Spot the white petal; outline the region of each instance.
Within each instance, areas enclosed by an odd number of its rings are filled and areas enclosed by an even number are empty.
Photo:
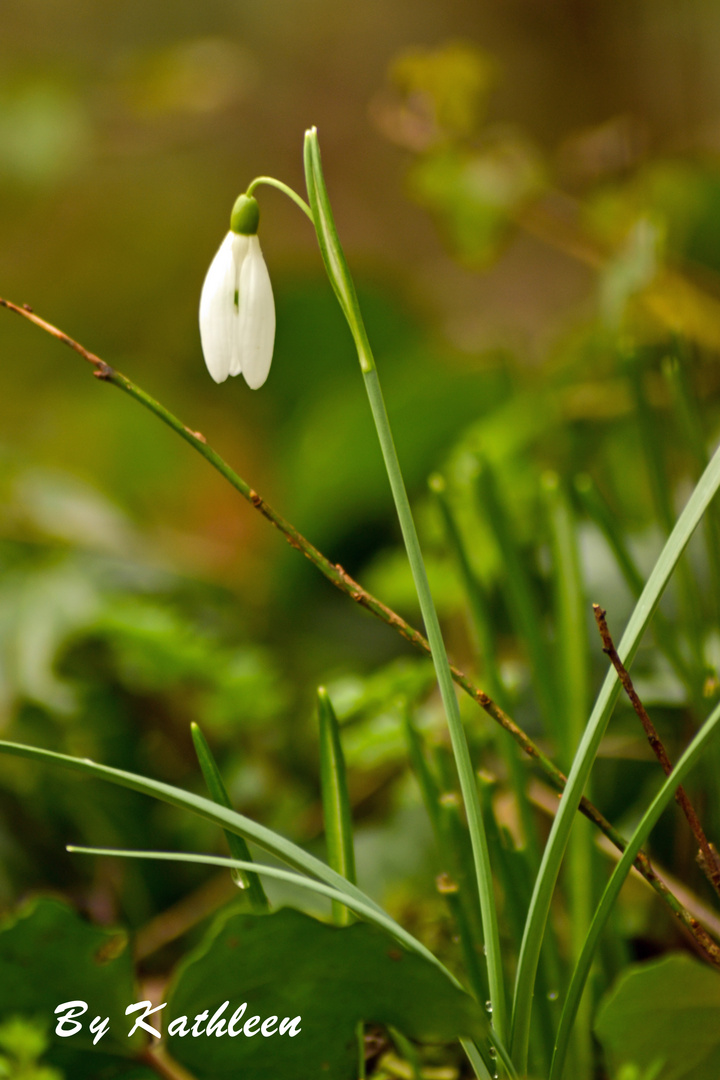
[[[237,319],[234,297],[237,286],[237,270],[233,254],[233,233],[229,232],[223,241],[208,270],[201,293],[199,319],[202,348],[206,364],[213,379],[218,383],[225,381],[230,373]]]
[[[270,279],[257,236],[250,236],[247,253],[240,267],[239,288],[239,305],[237,335],[237,346],[241,357],[242,373],[248,385],[253,389],[259,388],[267,380],[273,353],[275,330],[275,307]]]
[[[238,314],[242,298],[240,281],[241,269],[249,252],[250,244],[250,236],[241,234],[233,234],[232,243],[232,253],[235,269],[234,306],[234,318],[232,334],[232,348],[229,373],[232,377],[241,374],[243,359],[240,348]],[[237,303],[235,303],[235,296],[237,296]]]

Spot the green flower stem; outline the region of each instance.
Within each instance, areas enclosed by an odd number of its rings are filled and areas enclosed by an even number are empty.
[[[356,347],[361,368],[364,374],[374,369],[374,360],[353,283],[338,236],[322,172],[316,128],[312,128],[305,133],[304,148],[304,162],[306,183],[312,214],[312,218],[321,252],[330,282],[350,328]]]
[[[494,1028],[502,1041],[506,1028],[506,1006],[499,933],[487,842],[476,780],[443,639],[397,454],[375,365],[369,370],[363,370],[363,377],[377,431],[425,626],[444,706],[470,832],[483,923]]]
[[[502,1041],[506,1028],[506,1002],[498,925],[489,855],[476,779],[462,722],[448,659],[395,446],[376,368],[353,283],[338,236],[322,171],[316,130],[305,133],[305,164],[308,193],[321,252],[328,274],[352,333],[411,569],[443,701],[469,827],[483,923],[494,1028]]]
[[[260,513],[337,588],[400,634],[416,648],[429,655],[430,645],[426,638],[399,615],[361,587],[340,565],[332,562],[277,512],[209,446],[203,434],[190,428],[132,381],[56,327],[35,314],[27,307],[22,307],[0,297],[0,306],[22,317],[69,347],[93,366],[93,375],[103,382],[116,386],[150,411],[180,436],[213,467]],[[456,667],[452,666],[451,671],[454,680],[488,715],[511,735],[524,752],[543,770],[552,786],[560,793],[565,789],[567,778],[520,727],[481,689]],[[641,851],[635,865],[637,869],[696,941],[708,959],[720,968],[720,950],[691,914],[657,876]],[[619,851],[625,851],[625,839],[589,800],[582,797],[579,810],[599,828]]]
[[[261,176],[254,179],[246,190],[246,195],[251,197],[258,186],[263,185],[273,187],[287,195],[303,212],[313,222],[313,217],[311,209],[302,197],[286,184],[274,178],[265,176]]]

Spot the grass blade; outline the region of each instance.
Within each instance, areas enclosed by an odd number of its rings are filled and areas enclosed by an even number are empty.
[[[320,743],[320,773],[323,810],[328,860],[331,867],[345,879],[356,885],[356,874],[351,811],[347,783],[345,762],[340,737],[339,723],[328,694],[324,686],[317,690]],[[348,908],[333,901],[333,917],[337,925],[347,925],[350,921]]]
[[[522,1073],[526,1068],[530,1019],[537,964],[555,885],[572,824],[597,751],[621,687],[613,668],[607,674],[579,747],[551,831],[536,881],[521,948],[516,978],[513,1012],[512,1037],[513,1060]],[[659,557],[634,611],[617,650],[625,666],[629,668],[645,630],[675,567],[708,505],[720,486],[720,451],[716,451],[678,520]]]
[[[435,966],[444,970],[456,985],[460,985],[429,950],[395,923],[393,919],[367,902],[351,896],[327,884],[281,868],[244,860],[237,860],[231,857],[179,852],[164,852],[137,850],[108,849],[69,845],[66,849],[72,853],[86,854],[105,857],[119,857],[191,863],[255,872],[294,885],[348,906],[364,919],[390,933],[414,952],[433,962]]]
[[[569,502],[556,474],[545,474],[542,485],[547,505],[550,524],[556,618],[556,654],[560,711],[563,733],[561,766],[568,766],[581,739],[590,699],[588,662],[589,646],[585,614],[586,608],[575,523]],[[579,817],[574,822],[569,842],[567,871],[565,882],[569,900],[572,959],[579,957],[592,917],[594,846],[589,822]],[[574,1069],[576,1080],[588,1080],[592,1073],[591,1001],[586,997],[573,1030]]]
[[[199,726],[194,721],[191,725],[192,739],[200,767],[211,797],[217,804],[232,810],[232,805],[213,754]],[[256,911],[269,911],[269,903],[258,875],[238,870],[233,872],[234,879],[241,889],[246,890],[251,907]],[[252,862],[252,856],[244,838],[227,830],[223,830],[232,856],[236,860]]]

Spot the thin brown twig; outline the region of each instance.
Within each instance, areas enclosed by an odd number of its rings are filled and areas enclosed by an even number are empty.
[[[96,377],[121,389],[156,415],[207,460],[257,510],[338,589],[395,630],[419,650],[430,656],[430,647],[426,638],[389,607],[364,589],[338,564],[332,562],[252,489],[208,443],[204,435],[187,426],[132,381],[55,326],[36,315],[28,305],[19,306],[0,297],[0,306],[21,316],[66,345],[92,365]],[[455,666],[451,665],[453,679],[491,718],[509,732],[524,752],[541,767],[556,790],[562,794],[567,781],[566,776],[522,729],[480,688]],[[671,909],[674,915],[693,936],[709,962],[720,968],[720,947],[655,874],[645,853],[640,851],[635,861],[636,868]],[[599,828],[619,851],[624,851],[626,845],[623,837],[591,802],[583,796],[579,805],[580,811]]]
[[[636,862],[632,869],[662,897],[663,889],[674,895],[687,910],[695,924],[695,929],[685,920],[679,918],[677,912],[673,910],[673,914],[678,921],[680,930],[699,955],[708,960],[715,956],[717,947],[712,937],[706,932],[708,927],[717,935],[720,931],[720,918],[684,883],[674,878],[667,869],[654,862],[651,868],[648,860],[647,866],[650,876],[654,875],[654,881],[646,874],[642,873]],[[557,799],[552,790],[546,787],[542,779],[538,778],[532,781],[529,790],[530,801],[543,812],[553,817],[557,814]],[[597,841],[599,849],[617,862],[621,856],[620,851],[605,837],[600,836]]]
[[[603,644],[603,650],[610,660],[617,673],[624,690],[641,722],[649,743],[666,776],[670,776],[673,767],[660,737],[633,685],[632,681],[617,652],[606,622],[606,612],[598,604],[593,604],[593,610]],[[708,840],[695,810],[683,786],[679,784],[675,797],[687,820],[700,848],[698,862],[716,892],[720,895],[720,863],[714,848]]]

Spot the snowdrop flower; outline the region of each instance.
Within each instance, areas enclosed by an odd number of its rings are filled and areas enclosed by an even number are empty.
[[[270,280],[257,235],[259,212],[257,200],[242,194],[235,203],[231,216],[231,227],[210,266],[202,288],[199,317],[202,348],[207,367],[213,379],[218,383],[241,373],[251,389],[257,389],[266,381],[272,359],[275,331],[275,308]]]

